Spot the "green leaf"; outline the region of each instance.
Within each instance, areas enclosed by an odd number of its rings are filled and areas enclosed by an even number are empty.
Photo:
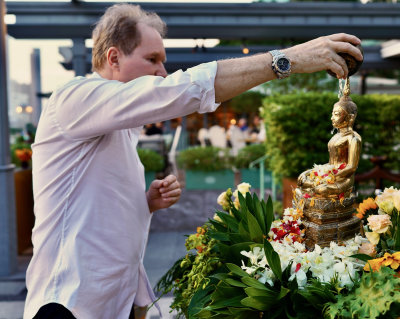
[[[215,229],[219,232],[226,232],[227,230],[226,226],[219,222],[213,219],[209,219],[208,221],[210,222]]]
[[[266,229],[266,223],[261,205],[256,193],[253,194],[254,213],[255,216],[262,230],[263,234],[267,234]]]
[[[249,240],[249,234],[246,236],[244,236],[238,233],[230,233],[229,236],[231,242],[236,244],[237,243],[242,243],[248,240]],[[239,230],[240,228],[241,227],[239,223]]]
[[[204,289],[199,289],[193,296],[189,304],[188,309],[188,313],[189,317],[194,315],[199,312],[204,308],[207,303],[211,301],[211,294],[214,290],[214,286],[208,286]]]
[[[252,239],[254,242],[261,243],[263,242],[263,232],[255,217],[249,212],[248,211],[247,216],[248,224],[251,241]]]
[[[222,281],[226,279],[227,278],[229,278],[229,275],[226,273],[216,273],[212,275],[210,275],[210,278],[214,278],[218,280],[222,280]]]
[[[235,280],[231,278],[225,278],[223,281],[232,286],[236,287],[240,287],[244,288],[248,286],[243,283],[239,281]]]
[[[228,256],[225,260],[226,262],[230,262],[236,264],[241,264],[241,259],[242,261],[244,256],[241,253],[241,251],[249,251],[252,244],[255,244],[252,242],[241,242],[243,243],[239,243],[229,246],[230,253],[229,254],[229,258]]]
[[[275,276],[281,281],[282,281],[282,272],[280,260],[279,256],[274,250],[272,246],[268,240],[264,240],[264,248],[266,257],[269,265]]]
[[[212,304],[207,308],[212,310],[222,308],[231,306],[234,307],[238,307],[242,305],[241,302],[244,296],[240,295],[239,296],[235,296],[230,298],[226,298],[220,299]]]
[[[231,211],[236,220],[239,222],[243,219],[243,215],[241,211],[237,210],[234,206],[233,208],[232,206]]]
[[[238,223],[235,218],[226,213],[222,212],[216,212],[217,216],[219,216],[224,223],[228,226],[228,228],[235,232],[238,232]]]
[[[366,262],[372,259],[374,259],[374,258],[368,255],[364,254],[355,254],[348,257],[351,257],[356,258]]]
[[[249,287],[245,289],[246,294],[250,297],[263,296],[277,296],[277,294],[276,292],[265,287],[261,289],[253,287]]]
[[[240,209],[243,214],[246,214],[248,210],[246,200],[243,195],[239,192],[238,191],[238,196],[240,205]]]
[[[229,234],[216,231],[213,231],[209,230],[208,233],[209,237],[220,241],[230,241],[230,237]]]
[[[266,286],[257,280],[249,276],[245,277],[243,277],[241,278],[242,282],[248,286],[259,289],[265,290],[267,291],[271,291]]]
[[[252,198],[250,193],[246,193],[245,196],[246,204],[248,211],[253,212],[255,211],[255,207],[254,207]]]
[[[239,234],[244,238],[250,239],[250,235],[248,227],[245,223],[243,219],[240,223],[239,221],[238,230]]]
[[[267,296],[247,297],[245,298],[241,301],[242,305],[256,309],[261,311],[265,311],[267,310],[277,303],[277,301],[276,296],[269,296],[265,295]]]
[[[271,225],[274,219],[273,206],[272,200],[270,196],[269,195],[267,202],[265,206],[265,210],[263,209],[264,214],[265,214],[264,218],[266,222],[266,229],[265,233],[268,234],[270,230]]]
[[[249,277],[249,274],[248,274],[238,266],[234,264],[230,263],[227,263],[226,265],[230,271],[231,272],[236,275],[240,277]]]

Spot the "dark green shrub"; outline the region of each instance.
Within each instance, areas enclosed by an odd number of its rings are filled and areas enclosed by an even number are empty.
[[[152,150],[148,149],[138,148],[137,151],[140,159],[144,166],[145,170],[146,171],[159,172],[163,170],[164,168],[164,160],[162,156],[156,152]]]
[[[189,148],[180,152],[177,159],[178,164],[181,168],[189,170],[204,171],[215,171],[220,170],[227,169],[231,167],[231,159],[229,155],[229,150],[210,146],[204,147],[199,146]]]
[[[260,158],[266,154],[266,149],[265,144],[252,144],[240,149],[236,157],[235,158],[235,167],[240,169],[241,168],[249,168],[250,163]],[[267,168],[268,165],[268,159],[267,161],[266,159],[264,163]]]
[[[333,106],[338,100],[337,95],[332,93],[300,93],[267,97],[264,101],[263,115],[266,124],[267,136],[267,154],[270,158],[270,168],[278,175],[295,178],[303,171],[312,167],[314,163],[320,164],[327,163],[329,159],[327,144],[332,135],[331,114]],[[395,170],[400,170],[399,152],[400,136],[400,96],[386,95],[366,95],[362,96],[352,95],[352,99],[358,105],[358,113],[354,128],[361,136],[363,141],[358,173],[369,171],[373,167],[369,160],[370,156],[385,155],[389,156],[385,167]]]

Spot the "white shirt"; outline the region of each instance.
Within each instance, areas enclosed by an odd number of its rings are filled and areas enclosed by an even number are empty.
[[[133,303],[144,307],[155,299],[143,266],[143,259],[151,218],[145,194],[144,168],[138,157],[136,149],[141,126],[182,116],[195,112],[212,112],[219,106],[215,102],[214,81],[217,68],[216,61],[189,69],[185,72],[179,71],[165,78],[154,76],[144,76],[127,83],[103,79],[96,73],[91,78],[77,77],[53,93],[41,115],[33,150],[33,182],[36,219],[32,237],[33,247],[33,256],[27,271],[26,281],[28,292],[25,306],[24,319],[31,319],[43,305],[53,302],[65,305],[77,319],[127,319]]]

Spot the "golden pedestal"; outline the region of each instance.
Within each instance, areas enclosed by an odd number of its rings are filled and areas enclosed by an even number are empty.
[[[315,244],[324,247],[329,246],[331,241],[339,243],[354,237],[360,230],[360,220],[353,216],[354,210],[353,205],[355,201],[355,196],[353,193],[341,200],[337,198],[304,198],[304,195],[298,187],[295,192],[295,197],[293,203],[294,206],[302,209],[304,217],[303,222],[306,228],[305,236],[306,238],[305,244],[308,249],[313,249]]]

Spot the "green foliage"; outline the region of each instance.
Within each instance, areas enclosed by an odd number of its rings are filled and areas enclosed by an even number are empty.
[[[253,144],[244,147],[240,149],[236,157],[235,158],[235,167],[240,169],[241,168],[249,168],[250,163],[260,158],[265,155],[266,151],[266,148],[264,144]],[[268,168],[268,160],[266,159],[264,163],[266,168],[267,166]]]
[[[256,91],[247,91],[231,99],[230,104],[233,110],[239,113],[245,112],[244,111],[248,112],[254,112],[258,113],[260,107],[262,107],[262,101],[265,96],[261,93]]]
[[[394,277],[396,273],[390,267],[382,267],[379,272],[367,273],[363,273],[361,280],[355,289],[353,289],[349,295],[337,295],[337,301],[329,303],[325,310],[325,317],[331,319],[362,318],[397,318],[399,314],[400,304],[400,278]]]
[[[288,94],[292,94],[298,92],[332,92],[337,90],[338,84],[337,79],[330,76],[325,71],[307,74],[293,74],[289,77],[285,79],[278,81],[271,81],[266,83],[262,85],[268,95],[279,94],[279,95]]]
[[[163,170],[164,168],[164,160],[162,156],[156,152],[152,150],[148,149],[138,148],[137,151],[140,159],[146,171],[150,172],[151,171],[155,172],[159,172]]]
[[[179,166],[184,169],[199,171],[214,171],[227,169],[231,167],[231,159],[229,155],[229,150],[210,146],[204,147],[199,146],[189,148],[180,152],[177,159]]]
[[[332,127],[330,119],[333,106],[338,100],[336,94],[330,93],[311,92],[286,95],[276,95],[268,97],[264,100],[263,116],[266,123],[267,135],[267,154],[270,158],[270,168],[278,175],[295,178],[303,171],[312,167],[314,163],[321,164],[327,163],[329,159],[327,144],[331,136]],[[386,167],[393,170],[400,170],[400,164],[396,145],[400,145],[400,96],[378,95],[368,95],[362,96],[352,95],[352,99],[358,105],[358,113],[354,130],[361,135],[363,141],[362,150],[363,155],[360,160],[358,174],[369,170],[373,167],[368,158],[372,156],[388,155]]]

